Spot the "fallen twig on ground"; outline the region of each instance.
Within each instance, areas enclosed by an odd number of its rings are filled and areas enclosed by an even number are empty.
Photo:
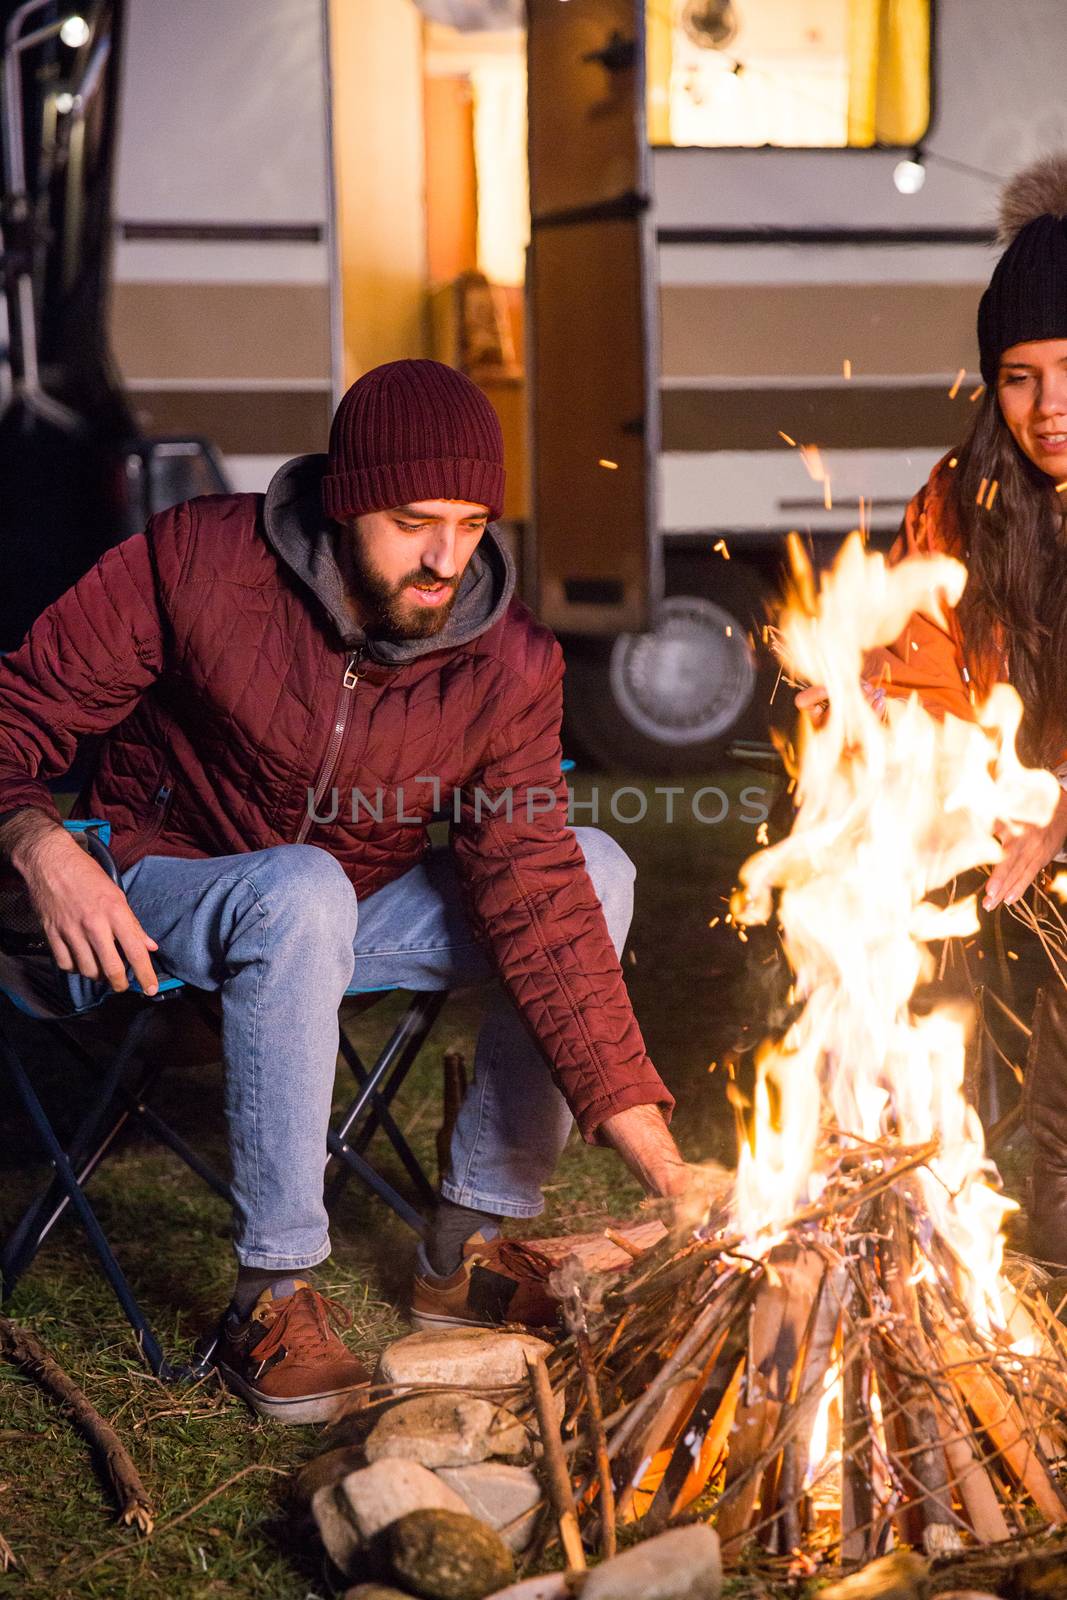
[[[69,1412],[74,1423],[99,1453],[118,1501],[122,1522],[145,1535],[151,1534],[154,1526],[154,1511],[136,1466],[115,1429],[93,1406],[82,1391],[63,1370],[33,1333],[6,1317],[0,1317],[0,1354],[12,1365],[25,1372]]]

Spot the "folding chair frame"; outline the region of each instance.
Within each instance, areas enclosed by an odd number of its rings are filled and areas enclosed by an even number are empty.
[[[162,1071],[162,1064],[143,1061],[143,1039],[152,1013],[147,1004],[134,1018],[124,1040],[102,1072],[91,1103],[67,1146],[62,1144],[25,1067],[0,1023],[0,1056],[55,1174],[41,1194],[28,1206],[3,1245],[0,1255],[1,1298],[6,1302],[68,1205],[74,1209],[110,1286],[130,1324],[148,1366],[164,1381],[201,1375],[203,1367],[175,1366],[165,1355],[113,1251],[84,1188],[131,1117],[142,1122],[222,1198],[231,1201],[229,1186],[144,1101]],[[94,1066],[86,1052],[62,1033],[62,1043],[68,1055]],[[136,1089],[131,1091],[125,1081],[138,1059],[143,1063]],[[60,1035],[58,1023],[41,1023]]]

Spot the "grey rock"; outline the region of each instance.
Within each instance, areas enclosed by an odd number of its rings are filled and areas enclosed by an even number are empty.
[[[574,1600],[574,1591],[565,1573],[554,1573],[526,1579],[497,1592],[488,1600]]]
[[[412,1600],[410,1595],[391,1586],[375,1583],[361,1583],[347,1590],[344,1596],[344,1600]]]
[[[916,1600],[923,1594],[930,1567],[929,1560],[914,1552],[897,1551],[868,1563],[862,1569],[820,1591],[820,1600]]]
[[[387,1524],[416,1510],[441,1509],[466,1515],[466,1506],[456,1492],[417,1462],[397,1459],[380,1461],[349,1474],[335,1487],[335,1494],[346,1503],[348,1517],[361,1541],[369,1541]]]
[[[491,1389],[525,1383],[527,1379],[527,1355],[532,1360],[550,1353],[551,1346],[531,1334],[467,1328],[457,1328],[428,1333],[415,1333],[397,1341],[387,1348],[380,1360],[377,1381],[400,1388],[429,1384]]]
[[[539,1481],[532,1472],[522,1467],[493,1462],[473,1465],[439,1468],[436,1475],[461,1496],[471,1514],[499,1533],[514,1553],[523,1552],[532,1538],[542,1497]]]
[[[340,1572],[349,1575],[362,1547],[362,1540],[352,1520],[347,1502],[340,1492],[340,1485],[328,1482],[317,1489],[311,1499],[310,1508],[321,1540],[330,1559]]]
[[[528,1444],[526,1431],[508,1410],[474,1395],[461,1393],[426,1393],[401,1401],[382,1414],[366,1441],[365,1450],[368,1462],[391,1458],[413,1459],[430,1468],[463,1466],[483,1461],[492,1456],[515,1457],[523,1454]]]
[[[469,1515],[440,1510],[424,1510],[406,1514],[383,1529],[374,1542],[373,1554],[395,1582],[424,1600],[482,1600],[513,1580],[515,1573],[512,1553],[497,1534]]]
[[[582,1588],[580,1600],[719,1600],[722,1588],[722,1571],[718,1536],[702,1523],[664,1532],[601,1564],[592,1571]]]
[[[300,1507],[308,1507],[317,1491],[323,1486],[337,1483],[346,1475],[364,1464],[363,1451],[356,1446],[346,1446],[324,1452],[314,1457],[302,1467],[293,1480],[292,1488],[293,1496]]]

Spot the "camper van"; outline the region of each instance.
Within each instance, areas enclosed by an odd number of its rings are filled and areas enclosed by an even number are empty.
[[[232,487],[261,490],[287,455],[322,448],[335,398],[363,369],[398,356],[434,355],[464,367],[494,401],[504,427],[510,467],[505,526],[520,561],[526,598],[565,641],[570,739],[603,762],[654,771],[699,770],[735,740],[760,736],[775,670],[761,636],[790,530],[823,562],[851,528],[886,542],[932,463],[963,434],[978,384],[974,310],[993,261],[997,187],[1021,162],[1067,143],[1060,68],[1067,32],[1063,0],[671,0],[348,0],[114,0],[85,3],[86,40],[53,56],[23,53],[55,127],[81,119],[96,17],[107,11],[119,65],[108,338],[136,426],[146,437],[211,440]]]

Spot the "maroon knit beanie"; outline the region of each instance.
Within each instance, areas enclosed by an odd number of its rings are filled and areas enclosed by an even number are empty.
[[[432,359],[394,361],[366,372],[342,397],[331,427],[327,472],[322,481],[323,507],[329,516],[339,519],[429,499],[450,499],[488,506],[491,519],[501,515],[504,491],[503,440],[499,420],[490,402],[466,375]]]

